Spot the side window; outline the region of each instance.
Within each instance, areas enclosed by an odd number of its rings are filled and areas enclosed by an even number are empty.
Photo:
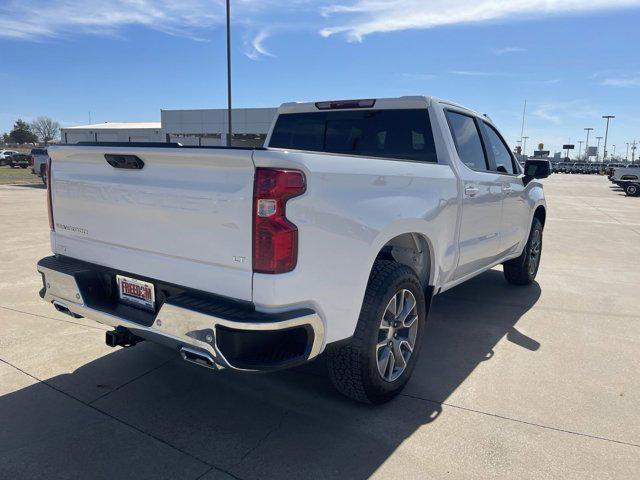
[[[517,173],[509,150],[505,143],[493,127],[485,122],[485,132],[486,130],[489,145],[488,146],[491,150],[495,159],[496,171],[501,172],[499,173],[513,174]]]
[[[466,166],[474,170],[483,171],[488,170],[485,154],[481,139],[475,120],[469,116],[447,110],[446,114],[452,135],[455,141],[459,157]]]

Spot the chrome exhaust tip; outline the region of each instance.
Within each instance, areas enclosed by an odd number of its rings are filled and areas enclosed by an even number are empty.
[[[56,300],[55,299],[52,303],[57,311],[65,314],[77,319],[82,318],[84,318],[82,316],[74,313],[64,304]]]
[[[208,353],[197,350],[187,347],[181,347],[180,352],[183,359],[188,362],[196,364],[203,367],[216,370],[220,368],[216,363],[213,358],[213,356]]]

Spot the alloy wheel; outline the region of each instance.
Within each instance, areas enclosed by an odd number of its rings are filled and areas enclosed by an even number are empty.
[[[405,370],[415,347],[419,324],[417,304],[415,297],[412,292],[406,289],[402,289],[391,298],[382,316],[379,329],[376,350],[377,365],[380,376],[387,382],[393,382],[399,378]]]

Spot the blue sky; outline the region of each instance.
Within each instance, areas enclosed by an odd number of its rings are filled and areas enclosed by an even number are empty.
[[[241,107],[276,106],[285,101],[394,96],[424,94],[450,99],[490,115],[513,144],[519,139],[523,101],[529,101],[526,128],[529,149],[541,142],[554,151],[564,143],[585,140],[584,126],[596,128],[592,136],[604,135],[603,114],[614,114],[609,143],[624,153],[625,143],[640,138],[640,62],[637,53],[640,0],[512,0],[501,2],[488,0],[232,0],[234,105]],[[0,131],[8,131],[18,116],[27,120],[46,114],[66,125],[88,123],[90,110],[92,122],[159,120],[159,109],[186,108],[217,108],[226,106],[224,7],[222,0],[15,0],[0,0],[0,93]]]

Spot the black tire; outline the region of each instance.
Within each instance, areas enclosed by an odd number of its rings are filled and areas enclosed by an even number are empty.
[[[504,276],[509,283],[516,285],[529,285],[533,283],[537,274],[539,268],[542,252],[543,226],[541,222],[538,218],[534,218],[527,243],[522,253],[519,257],[508,261],[503,264]]]
[[[28,165],[20,165],[20,168],[24,169],[28,168]]]
[[[634,183],[629,183],[625,185],[624,190],[626,195],[629,196],[634,197],[639,195],[640,193],[640,184]]]
[[[348,342],[342,342],[327,349],[327,364],[330,377],[336,389],[346,396],[363,403],[378,404],[384,403],[395,397],[406,385],[415,367],[420,349],[426,320],[426,308],[423,288],[417,276],[411,268],[389,260],[377,260],[374,265],[368,283],[361,311],[354,335]],[[406,360],[401,360],[407,365],[402,372],[398,371],[398,377],[391,381],[384,379],[378,365],[381,349],[390,352],[386,347],[379,348],[377,344],[386,342],[380,338],[382,317],[387,314],[387,307],[397,294],[407,290],[414,296],[416,310],[412,316],[417,325],[413,349]],[[385,372],[391,372],[389,376],[394,376],[395,360],[389,369],[384,367]]]

